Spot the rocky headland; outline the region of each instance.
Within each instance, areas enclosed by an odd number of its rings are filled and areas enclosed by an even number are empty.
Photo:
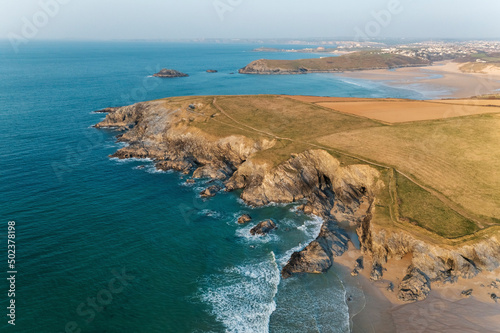
[[[472,244],[457,246],[438,245],[421,239],[404,230],[387,230],[376,225],[373,220],[381,190],[388,186],[382,179],[380,172],[376,167],[365,164],[344,165],[326,150],[314,148],[291,154],[284,162],[274,165],[261,158],[256,158],[257,153],[276,148],[279,140],[268,136],[216,135],[191,124],[198,123],[204,124],[210,119],[217,119],[218,112],[204,112],[206,105],[189,100],[174,103],[167,100],[156,100],[109,110],[105,120],[97,124],[97,128],[116,128],[125,131],[118,136],[118,141],[129,143],[111,156],[119,158],[152,158],[158,169],[192,173],[192,178],[209,178],[218,180],[224,184],[226,191],[242,190],[241,197],[248,205],[259,206],[275,203],[302,203],[299,210],[322,217],[324,221],[317,238],[300,251],[293,254],[281,273],[283,278],[302,273],[321,273],[329,269],[336,257],[340,256],[347,250],[350,239],[342,226],[348,225],[356,227],[363,255],[372,258],[371,274],[373,281],[382,278],[385,264],[391,259],[398,260],[410,254],[412,258],[405,277],[396,287],[400,300],[413,301],[425,299],[435,281],[454,283],[458,277],[470,279],[484,271],[495,270],[500,264],[500,241],[493,237],[478,240]],[[204,194],[208,197],[221,189],[213,188]]]
[[[385,54],[373,51],[365,51],[347,54],[337,57],[329,57],[308,59],[292,60],[276,60],[260,59],[252,62],[238,71],[242,74],[260,74],[269,75],[292,74],[325,73],[335,73],[347,71],[352,71],[399,68],[404,67],[412,67],[427,66],[431,64],[430,60],[419,58],[393,54]]]

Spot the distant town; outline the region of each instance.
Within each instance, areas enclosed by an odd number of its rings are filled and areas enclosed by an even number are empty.
[[[256,48],[254,51],[259,52],[285,52],[308,53],[323,53],[340,54],[364,50],[377,50],[383,53],[397,54],[411,57],[415,57],[432,61],[436,61],[454,59],[470,56],[476,54],[489,54],[500,53],[500,41],[468,41],[454,42],[432,41],[416,42],[405,44],[388,45],[382,42],[366,41],[328,41],[316,42],[323,46],[297,49],[293,48],[287,49],[280,49],[265,47]],[[487,62],[479,57],[474,61],[481,62]],[[300,41],[288,42],[291,44],[298,44]]]

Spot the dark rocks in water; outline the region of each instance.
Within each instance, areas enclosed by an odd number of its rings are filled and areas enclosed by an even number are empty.
[[[137,169],[141,170],[145,168],[145,165],[141,165],[137,167]]]
[[[261,222],[250,230],[251,235],[267,235],[271,230],[276,229],[276,224],[271,220],[267,220]]]
[[[251,216],[247,214],[244,214],[238,218],[238,223],[240,224],[244,224],[250,222],[252,220]]]
[[[384,269],[380,263],[374,263],[372,269],[370,276],[370,279],[373,281],[377,281],[381,279],[383,275],[383,271]]]
[[[164,68],[159,72],[153,75],[155,77],[166,78],[183,77],[187,77],[190,75],[174,70],[170,69],[166,69]]]
[[[222,186],[221,188],[219,185],[213,185],[204,190],[200,193],[201,196],[206,198],[215,196],[216,194],[217,193],[222,190]]]
[[[195,180],[191,178],[190,178],[186,180],[186,183],[190,184],[194,184],[195,182]]]
[[[427,297],[431,290],[430,279],[419,269],[415,267],[410,266],[409,271],[402,281],[400,285],[400,289],[398,294],[398,298],[403,301],[416,301],[423,300]]]
[[[469,290],[465,290],[461,292],[461,295],[465,297],[470,297],[472,295],[473,291],[473,289],[467,289]]]
[[[219,72],[216,70],[210,69],[205,72],[209,73],[215,73]]]

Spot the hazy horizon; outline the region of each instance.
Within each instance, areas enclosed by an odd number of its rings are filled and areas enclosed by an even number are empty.
[[[99,2],[95,0],[80,2],[69,0],[28,0],[20,1],[8,0],[0,4],[0,39],[35,40],[175,40],[198,39],[304,39],[308,38],[379,39],[391,38],[426,39],[494,39],[500,37],[500,28],[496,16],[500,9],[500,2],[489,0],[477,1],[474,6],[463,0],[443,0],[438,3],[427,0],[420,1],[408,0],[360,0],[355,3],[333,3],[326,0],[302,1],[276,0],[271,3],[260,0],[186,0],[182,2],[150,0],[138,4],[131,0]]]

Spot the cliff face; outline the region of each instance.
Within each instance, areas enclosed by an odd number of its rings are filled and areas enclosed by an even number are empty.
[[[383,272],[383,267],[389,259],[399,259],[408,254],[412,254],[412,263],[407,269],[407,274],[399,287],[398,297],[402,300],[409,301],[422,300],[428,295],[432,282],[455,283],[459,277],[467,279],[473,278],[482,271],[492,271],[500,266],[500,241],[494,237],[473,244],[450,248],[433,245],[417,239],[410,234],[404,231],[397,232],[380,229],[372,225],[371,220],[366,219],[359,225],[357,232],[364,252],[373,255],[374,271],[377,266],[379,271]],[[381,274],[371,273],[375,279],[382,278]]]
[[[369,214],[370,207],[376,192],[383,184],[378,181],[379,174],[377,170],[363,165],[356,165],[345,167],[341,167],[339,162],[324,150],[310,150],[294,156],[274,169],[267,169],[263,166],[257,166],[252,162],[246,162],[240,167],[226,184],[228,189],[243,189],[242,199],[249,204],[257,206],[273,202],[286,203],[303,200],[307,203],[301,207],[304,211],[323,217],[325,221],[317,238],[304,249],[293,254],[289,262],[282,270],[282,276],[286,278],[295,273],[318,273],[323,272],[330,268],[334,257],[346,252],[349,239],[343,230],[338,226],[339,222],[358,224]]]
[[[275,142],[264,139],[256,141],[243,136],[231,136],[223,138],[215,138],[193,127],[187,126],[190,122],[203,116],[183,109],[170,109],[163,100],[136,104],[118,109],[108,114],[105,120],[95,126],[99,128],[107,127],[118,128],[126,132],[118,137],[119,141],[126,142],[130,145],[117,151],[113,156],[121,159],[128,158],[153,158],[156,162],[156,166],[161,169],[172,169],[183,172],[188,172],[194,170],[194,177],[206,177],[224,179],[233,174],[237,167],[251,155],[260,150],[272,147]]]
[[[252,157],[259,151],[269,149],[275,145],[275,141],[263,138],[253,139],[239,135],[232,135],[221,138],[212,136],[190,124],[208,116],[192,110],[202,109],[203,105],[191,105],[187,108],[172,105],[160,100],[110,109],[105,120],[95,127],[114,127],[122,130],[119,140],[130,144],[112,155],[119,158],[152,158],[160,169],[172,169],[186,173],[193,172],[193,178],[210,178],[223,180],[227,191],[242,189],[241,198],[250,205],[259,206],[274,203],[304,202],[300,207],[304,212],[321,216],[324,220],[319,236],[301,251],[294,253],[282,271],[282,276],[286,278],[297,273],[320,273],[330,268],[335,257],[346,251],[349,238],[339,225],[347,223],[356,227],[363,251],[373,257],[373,279],[379,279],[383,273],[383,267],[390,258],[401,258],[409,253],[413,254],[412,264],[408,268],[408,274],[399,286],[399,297],[404,300],[419,300],[426,297],[433,281],[445,281],[454,282],[459,276],[469,278],[476,276],[482,270],[492,270],[500,265],[500,243],[495,237],[472,245],[451,249],[428,244],[403,231],[397,232],[378,229],[372,221],[372,215],[378,192],[385,187],[376,169],[366,165],[341,166],[337,160],[324,150],[316,149],[294,154],[286,161],[275,167]]]

